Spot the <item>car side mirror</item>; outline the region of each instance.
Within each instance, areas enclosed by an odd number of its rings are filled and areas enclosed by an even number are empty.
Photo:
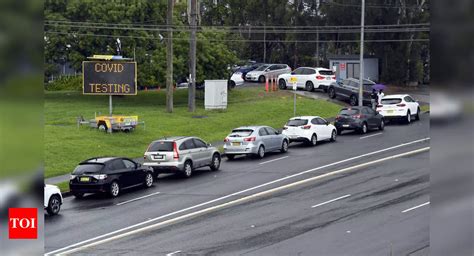
[[[206,146],[208,147],[212,147],[211,143],[207,143]]]
[[[135,163],[135,169],[137,169],[141,167],[142,165],[139,163]]]

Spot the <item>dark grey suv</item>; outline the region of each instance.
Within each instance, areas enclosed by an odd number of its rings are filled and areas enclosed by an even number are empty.
[[[349,78],[344,80],[336,82],[331,84],[328,89],[328,93],[329,97],[333,99],[337,97],[349,101],[350,105],[354,106],[358,105],[359,91],[360,86],[359,85],[359,80],[354,78]],[[371,102],[370,95],[372,90],[372,86],[376,84],[372,81],[364,79],[363,94],[363,105],[371,106]]]

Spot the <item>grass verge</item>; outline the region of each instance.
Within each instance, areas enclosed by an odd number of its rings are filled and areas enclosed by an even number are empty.
[[[78,92],[45,92],[45,123],[44,132],[45,150],[45,178],[70,173],[77,163],[88,158],[98,156],[125,156],[134,158],[142,155],[151,141],[165,136],[179,135],[200,137],[209,142],[221,141],[233,128],[246,125],[267,125],[277,128],[281,128],[289,118],[293,116],[293,94],[289,91],[282,91],[266,93],[260,88],[245,88],[229,92],[227,110],[204,111],[203,93],[198,91],[197,100],[197,110],[193,113],[187,112],[187,90],[177,90],[174,95],[174,110],[172,114],[165,112],[165,92],[150,91],[146,92],[139,92],[137,96],[113,97],[114,114],[137,115],[146,122],[146,129],[142,126],[130,133],[117,132],[112,134],[107,134],[85,126],[77,127],[76,118],[82,115],[86,119],[94,118],[94,113],[108,113],[108,96],[86,96]],[[324,117],[334,117],[340,109],[339,105],[323,100],[317,100],[301,97],[297,98],[297,115],[318,115]]]

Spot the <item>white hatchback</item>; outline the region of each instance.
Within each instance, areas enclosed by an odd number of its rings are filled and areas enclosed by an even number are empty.
[[[282,134],[287,136],[291,142],[305,142],[313,146],[314,146],[320,141],[328,140],[335,141],[337,133],[336,127],[324,119],[318,116],[302,116],[300,117],[295,117],[290,119],[283,128]]]
[[[418,102],[413,99],[410,95],[406,94],[400,94],[398,95],[388,95],[383,97],[378,105],[376,110],[382,115],[383,115],[385,120],[389,120],[394,119],[402,120],[409,125],[413,119],[418,120],[420,119],[420,107]]]
[[[57,186],[53,185],[49,185],[45,184],[44,189],[44,208],[50,216],[51,215],[55,215],[59,213],[61,206],[63,202],[63,198],[59,188]]]

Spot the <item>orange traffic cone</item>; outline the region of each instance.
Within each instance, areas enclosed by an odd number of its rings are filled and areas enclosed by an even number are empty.
[[[270,91],[269,90],[269,80],[270,79],[266,78],[265,89],[266,92]]]

